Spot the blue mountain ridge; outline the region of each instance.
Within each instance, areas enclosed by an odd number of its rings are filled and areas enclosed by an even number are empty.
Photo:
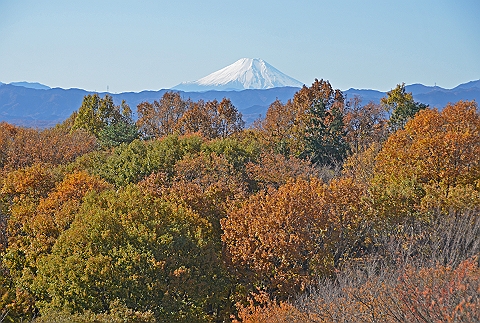
[[[39,89],[47,90],[48,89],[52,89],[48,86],[44,85],[37,82],[11,82],[13,83],[8,83],[11,85],[24,87],[28,88]]]
[[[80,89],[72,89],[52,88],[36,83],[28,83],[29,87],[21,86],[19,81],[16,85],[0,83],[0,121],[5,121],[14,124],[23,126],[43,128],[52,126],[67,119],[71,114],[79,108],[85,95],[95,93]],[[253,89],[238,91],[222,91],[188,92],[178,91],[184,99],[190,98],[194,101],[203,100],[220,100],[225,97],[229,98],[236,107],[242,114],[248,126],[257,118],[264,117],[269,105],[277,99],[284,102],[292,98],[299,88],[293,87],[278,87],[267,89]],[[416,101],[441,109],[449,103],[453,103],[462,100],[480,100],[480,80],[463,83],[452,89],[446,89],[435,86],[427,86],[420,84],[406,85],[406,91],[412,93]],[[123,99],[131,106],[132,110],[136,112],[136,107],[140,102],[159,100],[169,88],[156,91],[128,92],[111,94],[115,103],[119,105]],[[343,92],[348,99],[358,95],[365,104],[371,101],[377,103],[387,94],[381,91],[352,88]],[[98,95],[103,96],[108,93],[102,92]]]

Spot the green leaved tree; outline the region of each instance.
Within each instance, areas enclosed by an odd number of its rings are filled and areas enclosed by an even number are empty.
[[[107,94],[103,99],[97,94],[84,96],[82,104],[77,113],[71,130],[83,129],[92,134],[99,140],[101,145],[108,148],[115,146],[123,142],[130,142],[138,137],[138,131],[132,117],[132,111],[124,100],[120,106],[115,105],[111,96]]]
[[[411,92],[406,92],[405,83],[397,84],[396,88],[392,90],[387,93],[387,97],[381,98],[381,103],[387,111],[391,112],[391,116],[388,122],[389,127],[391,132],[404,128],[407,121],[414,117],[417,112],[428,107],[428,105],[414,101],[413,96]]]
[[[158,199],[131,185],[123,189],[106,191],[88,195],[71,226],[59,237],[50,254],[39,261],[38,273],[33,287],[36,293],[41,314],[62,311],[77,313],[90,311],[96,314],[108,313],[116,303],[144,313],[153,313],[157,322],[211,322],[220,315],[222,302],[227,296],[228,288],[212,238],[212,229],[207,221],[191,210]]]

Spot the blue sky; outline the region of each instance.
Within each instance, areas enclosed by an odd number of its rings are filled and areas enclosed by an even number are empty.
[[[18,81],[39,82],[53,87],[80,88],[91,90],[117,92],[169,88],[181,82],[195,80],[226,66],[243,57],[261,58],[283,72],[308,85],[316,78],[328,79],[333,87],[345,90],[351,87],[389,90],[399,83],[420,83],[450,88],[467,81],[480,79],[480,0],[409,0],[399,1],[383,0],[291,1],[209,0],[195,1],[99,0],[95,1],[19,0],[0,0],[0,81],[6,83]]]

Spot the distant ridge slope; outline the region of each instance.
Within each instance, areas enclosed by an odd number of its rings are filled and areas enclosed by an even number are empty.
[[[207,91],[211,90],[226,91],[236,91],[248,89],[268,89],[278,87],[303,87],[302,83],[283,73],[266,62],[261,59],[243,58],[228,66],[210,74],[196,81],[186,82],[180,84],[171,89],[173,90],[188,91]]]
[[[44,85],[37,82],[11,82],[10,85],[17,86],[34,89],[40,89],[45,90],[52,89],[48,86]]]

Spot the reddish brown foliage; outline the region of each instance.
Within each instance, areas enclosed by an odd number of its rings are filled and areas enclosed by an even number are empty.
[[[299,323],[308,322],[308,316],[304,313],[303,313],[294,306],[287,302],[280,302],[272,301],[267,293],[259,291],[261,292],[252,293],[247,305],[237,304],[238,310],[238,319],[233,319],[232,323]]]
[[[235,108],[229,99],[225,98],[219,102],[216,100],[205,102],[201,100],[197,102],[182,99],[179,93],[175,92],[166,92],[163,96],[160,101],[154,101],[153,104],[146,102],[139,104],[137,108],[139,118],[137,122],[138,127],[145,138],[160,138],[172,134],[185,134],[198,133],[207,138],[225,138],[242,130],[244,126],[241,113]]]
[[[318,171],[310,162],[291,156],[286,158],[284,155],[271,153],[264,153],[256,163],[251,162],[246,165],[248,176],[256,182],[260,189],[268,190],[270,188],[278,189],[282,185],[293,179],[302,179],[307,180],[317,175]]]
[[[326,284],[325,288],[300,301],[295,304],[271,301],[266,294],[262,293],[253,297],[246,306],[239,306],[239,316],[243,322],[263,322],[267,323],[282,322],[309,322],[313,323],[362,322],[377,322],[392,323],[415,322],[478,322],[480,318],[480,271],[477,257],[463,261],[457,268],[439,265],[427,268],[419,268],[409,265],[405,268],[391,269],[389,274],[384,273],[370,275],[363,281],[352,277],[357,274],[366,275],[362,272],[342,273],[342,275],[351,277],[346,280],[341,280],[336,284]]]
[[[356,187],[353,181],[347,179],[335,180],[328,186],[314,178],[308,181],[300,179],[296,181],[289,181],[275,190],[254,195],[240,208],[229,213],[228,218],[222,221],[223,234],[222,239],[226,245],[229,256],[236,271],[246,278],[248,282],[267,288],[268,292],[281,298],[302,291],[319,276],[331,274],[334,265],[350,252],[349,248],[356,245],[358,239],[356,234],[362,208],[361,196],[362,190]]]
[[[401,304],[401,309],[404,315],[406,321],[447,322],[475,322],[480,320],[480,270],[478,266],[478,259],[469,259],[462,262],[456,269],[449,266],[437,266],[433,268],[423,268],[419,270],[412,267],[407,267],[404,274],[400,277],[396,287],[395,292]]]
[[[55,165],[66,163],[74,160],[75,158],[93,150],[96,146],[96,139],[82,130],[78,130],[70,133],[61,127],[54,128],[41,131],[33,129],[17,127],[4,123],[0,123],[0,167],[7,170],[13,170],[29,166],[35,163],[49,163]]]
[[[387,133],[387,121],[385,118],[383,108],[379,105],[371,102],[366,105],[362,106],[360,99],[356,97],[350,103],[347,109],[344,120],[346,131],[346,139],[350,146],[351,151],[354,153],[358,153],[367,150],[372,144],[382,142],[386,139]]]

